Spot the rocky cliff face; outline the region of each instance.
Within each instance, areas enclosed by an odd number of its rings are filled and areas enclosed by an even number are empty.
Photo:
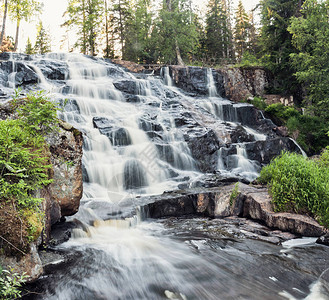
[[[78,210],[83,189],[82,172],[82,145],[83,141],[82,134],[69,124],[61,121],[59,130],[54,132],[46,137],[46,139],[51,155],[51,162],[52,164],[51,175],[53,182],[38,193],[39,197],[44,198],[42,205],[43,217],[43,230],[38,239],[30,245],[30,250],[18,258],[0,255],[0,264],[4,267],[12,268],[17,272],[21,273],[25,272],[31,280],[38,278],[43,272],[42,265],[38,254],[37,249],[41,244],[45,244],[49,241],[51,226],[57,222],[63,217],[75,214]],[[14,117],[14,113],[9,102],[0,106],[0,119]],[[11,228],[16,231],[15,221],[7,225]],[[14,231],[11,235],[15,236]]]
[[[212,70],[212,74],[216,85],[217,91],[220,96],[225,97],[233,101],[238,102],[252,96],[263,96],[265,93],[265,89],[269,86],[270,80],[270,75],[265,69],[257,67],[241,68],[230,68],[226,67],[220,69]],[[208,95],[207,68],[195,67],[170,66],[170,72],[176,85],[180,88],[190,93],[194,94]]]

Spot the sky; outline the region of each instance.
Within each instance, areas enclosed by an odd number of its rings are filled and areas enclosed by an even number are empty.
[[[65,35],[65,28],[61,28],[60,25],[64,22],[63,15],[67,6],[68,0],[43,0],[39,1],[44,3],[44,8],[43,13],[40,19],[43,23],[44,27],[50,31],[51,37],[52,47],[52,51],[57,51],[67,52],[69,47],[71,46],[68,42],[62,43],[61,41]],[[33,45],[35,41],[36,31],[36,27],[38,23],[38,19],[35,19],[29,24],[23,21],[20,28],[20,36],[18,48],[20,52],[24,52],[26,45],[27,38],[30,37]],[[244,6],[248,11],[254,8],[260,0],[242,0]],[[6,35],[15,36],[15,25],[8,20],[7,26]],[[201,10],[205,10],[206,6],[207,0],[192,0]],[[237,7],[238,0],[233,0],[233,8]],[[70,43],[73,44],[74,40],[70,38]]]

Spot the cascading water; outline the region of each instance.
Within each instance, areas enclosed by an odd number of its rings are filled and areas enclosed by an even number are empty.
[[[280,246],[247,239],[239,239],[235,223],[221,235],[221,220],[214,220],[207,233],[203,230],[208,219],[154,220],[142,221],[138,208],[143,202],[143,195],[159,194],[164,191],[176,189],[183,183],[189,186],[202,175],[199,162],[193,158],[191,147],[187,142],[201,134],[209,127],[224,141],[225,135],[239,125],[230,122],[240,122],[236,105],[215,95],[212,86],[209,90],[210,98],[191,98],[173,86],[167,69],[163,68],[164,86],[161,79],[150,76],[135,76],[110,63],[100,59],[92,59],[78,55],[51,54],[46,57],[36,57],[26,62],[38,75],[41,88],[48,89],[65,109],[58,116],[81,130],[84,135],[84,147],[83,164],[85,172],[84,192],[79,212],[67,220],[77,219],[82,226],[73,230],[71,239],[55,249],[61,253],[65,253],[70,258],[50,274],[42,278],[43,295],[33,295],[31,299],[81,300],[86,299],[280,299],[302,299],[310,296],[309,284],[320,282],[320,290],[327,287],[319,278],[315,262],[310,262],[306,247],[296,251],[292,248],[282,253]],[[246,179],[257,176],[258,166],[249,160],[244,143],[234,143],[235,148],[225,148],[224,142],[220,148],[211,149],[216,155],[217,169],[223,172],[236,173]],[[65,64],[68,68],[64,78],[58,81],[47,78],[47,70],[54,65],[57,69]],[[242,132],[255,141],[264,141],[265,135],[243,125]],[[324,250],[313,247],[312,251],[323,257],[329,258]],[[207,101],[219,104],[223,112],[215,112],[214,105],[206,106]],[[216,237],[212,236],[211,232],[216,232]]]
[[[218,96],[217,90],[213,76],[212,69],[208,68],[207,71],[207,77],[208,89],[208,93],[209,97],[214,97]]]

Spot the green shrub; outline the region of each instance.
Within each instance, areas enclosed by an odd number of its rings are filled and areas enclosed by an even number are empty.
[[[257,108],[261,110],[265,110],[267,106],[267,105],[264,100],[263,98],[259,97],[257,97],[257,96],[252,99],[254,100],[251,100],[251,104],[252,104]]]
[[[315,217],[320,223],[328,227],[329,225],[329,172],[327,167],[324,167],[321,161],[326,161],[327,152],[323,155],[319,161],[310,160],[299,154],[283,152],[280,156],[276,158],[267,166],[263,168],[258,179],[259,182],[269,184],[269,190],[272,196],[274,206],[276,211],[285,211],[299,213],[308,213]]]
[[[0,269],[0,298],[3,299],[12,299],[21,297],[21,293],[20,289],[23,283],[25,283],[27,277],[25,273],[21,274],[15,273],[11,271],[5,270],[3,270],[1,266]]]
[[[298,143],[309,155],[313,155],[318,153],[325,147],[329,144],[329,139],[326,133],[328,129],[328,122],[316,116],[307,115],[303,115],[296,109],[292,107],[287,107],[280,103],[276,103],[266,107],[265,112],[277,125],[285,125],[288,129],[289,135],[295,138]]]
[[[32,196],[34,191],[51,182],[48,178],[48,170],[51,166],[48,162],[49,158],[44,144],[40,144],[41,138],[33,136],[31,132],[24,122],[18,120],[8,120],[0,121],[0,194],[2,199],[7,200],[14,199],[19,207],[27,207],[38,206],[41,200]]]

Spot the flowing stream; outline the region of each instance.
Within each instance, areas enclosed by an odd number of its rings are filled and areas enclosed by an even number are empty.
[[[203,173],[198,162],[194,159],[186,137],[204,132],[206,127],[211,127],[224,142],[228,132],[237,126],[239,105],[234,105],[217,94],[211,70],[207,71],[207,81],[209,85],[209,96],[193,98],[174,86],[168,68],[164,68],[160,76],[134,75],[102,59],[93,59],[79,55],[51,54],[45,57],[35,57],[25,63],[39,75],[39,88],[49,91],[53,99],[61,103],[64,109],[58,116],[82,131],[84,135],[84,191],[79,212],[67,220],[78,219],[84,226],[80,229],[74,229],[71,240],[57,247],[56,251],[65,253],[69,260],[56,262],[59,266],[39,280],[43,288],[42,295],[32,295],[29,299],[87,300],[94,299],[328,299],[329,255],[326,248],[315,244],[313,239],[302,239],[297,243],[278,245],[241,237],[235,233],[240,224],[198,218],[150,220],[145,218],[139,209],[143,202],[143,196],[159,194],[182,187],[192,187],[202,180]],[[223,158],[222,148],[217,151],[218,157],[215,162],[218,172],[252,180],[258,176],[259,164],[249,159],[245,143],[234,143],[235,151]],[[67,65],[67,75],[65,80],[50,80],[45,75],[45,66],[57,66]],[[242,124],[244,131],[256,141],[266,140],[266,135]],[[15,88],[15,71],[9,75],[7,89]]]

